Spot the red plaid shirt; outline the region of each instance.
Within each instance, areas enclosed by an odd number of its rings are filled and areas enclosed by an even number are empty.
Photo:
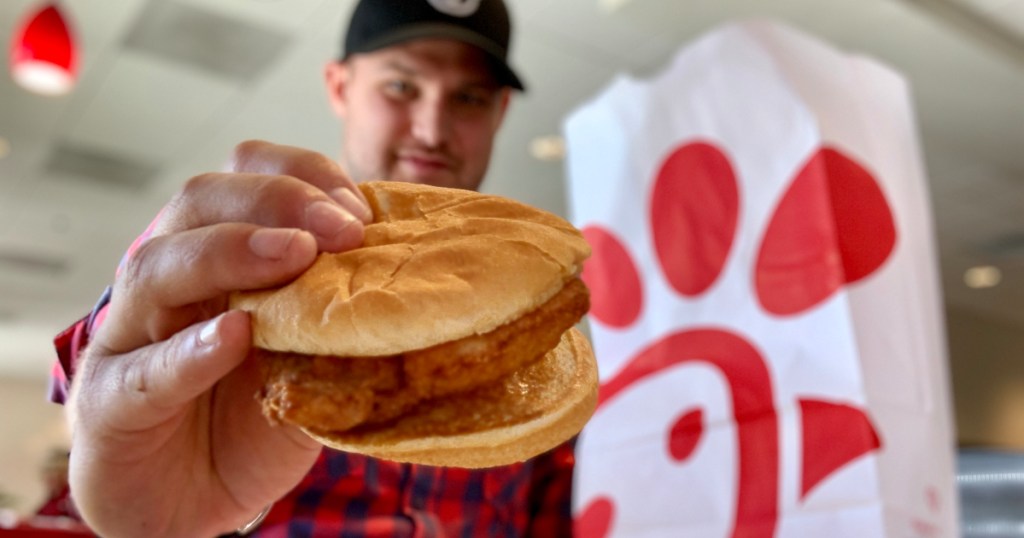
[[[335,536],[342,537],[426,537],[529,536],[552,537],[571,536],[571,484],[574,460],[572,443],[566,443],[545,454],[524,463],[482,470],[469,470],[397,463],[325,449],[305,479],[284,498],[277,501],[264,521],[253,535],[267,537]],[[59,334],[55,340],[59,360],[53,370],[50,395],[53,401],[63,404],[76,363],[94,331],[104,319],[110,295],[109,288],[91,314]]]

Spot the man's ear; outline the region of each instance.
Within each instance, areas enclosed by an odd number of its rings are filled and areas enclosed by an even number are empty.
[[[507,85],[500,90],[501,94],[499,98],[500,100],[500,109],[497,117],[496,128],[501,126],[510,103],[512,91]]]
[[[351,66],[347,62],[337,61],[332,61],[327,63],[324,70],[325,80],[325,86],[330,106],[338,118],[344,118],[347,110],[346,86],[349,79]]]

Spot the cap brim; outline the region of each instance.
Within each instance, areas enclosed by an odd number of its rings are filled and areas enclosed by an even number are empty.
[[[429,38],[447,38],[463,42],[479,48],[487,54],[495,76],[500,84],[525,92],[525,86],[517,75],[508,64],[504,57],[504,51],[497,43],[477,33],[458,26],[441,23],[433,22],[408,25],[383,34],[362,44],[357,50],[345,50],[345,57],[355,53],[369,52],[393,45],[416,39]]]

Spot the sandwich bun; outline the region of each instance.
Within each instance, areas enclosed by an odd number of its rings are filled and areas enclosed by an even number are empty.
[[[547,301],[579,273],[591,250],[579,231],[560,217],[510,199],[471,191],[407,183],[378,181],[359,184],[373,211],[374,222],[366,226],[363,246],[346,252],[321,254],[307,271],[283,288],[235,294],[231,306],[251,312],[255,346],[268,350],[348,357],[386,356],[488,332],[519,317]]]
[[[463,190],[396,182],[368,182],[359,185],[374,214],[373,222],[365,226],[363,246],[341,253],[322,253],[305,273],[283,287],[232,294],[229,306],[250,312],[255,356],[265,380],[258,398],[269,421],[294,424],[326,446],[397,461],[463,467],[487,467],[521,461],[560,444],[577,433],[589,418],[596,404],[597,372],[592,351],[584,336],[573,327],[589,309],[589,294],[579,276],[590,249],[579,230],[560,217],[507,198]]]

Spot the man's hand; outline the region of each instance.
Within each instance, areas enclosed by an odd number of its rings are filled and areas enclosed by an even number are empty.
[[[249,318],[245,312],[227,311],[228,293],[285,283],[309,268],[319,251],[341,251],[361,245],[363,226],[372,217],[360,192],[333,161],[315,152],[251,141],[237,147],[229,172],[194,177],[160,214],[152,237],[141,245],[118,274],[106,320],[94,337],[74,381],[69,409],[72,431],[70,480],[74,499],[89,525],[102,536],[211,536],[233,530],[253,518],[266,505],[286,494],[311,468],[321,447],[292,426],[269,426],[254,397],[261,384],[253,364],[246,360],[251,344]]]

